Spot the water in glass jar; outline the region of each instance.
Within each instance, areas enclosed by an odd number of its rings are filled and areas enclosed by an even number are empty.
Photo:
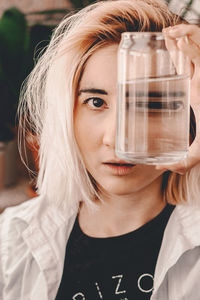
[[[117,129],[116,148],[116,152],[117,156],[131,162],[149,164],[167,164],[174,163],[186,157],[188,152],[189,144],[189,76],[173,76],[167,77],[141,79],[137,79],[133,81],[129,81],[124,84],[119,84],[118,89]]]

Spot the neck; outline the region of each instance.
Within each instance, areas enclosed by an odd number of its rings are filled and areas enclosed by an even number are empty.
[[[136,229],[140,227],[152,219],[159,214],[166,204],[162,199],[161,188],[161,182],[162,178],[160,176],[154,183],[154,184],[148,187],[143,191],[139,191],[135,193],[127,195],[109,195],[102,191],[101,197],[103,201],[97,201],[97,205],[98,209],[95,211],[91,211],[86,205],[82,204],[80,210],[79,219],[80,225],[83,231],[87,234],[91,236],[102,237],[115,236],[127,233]]]

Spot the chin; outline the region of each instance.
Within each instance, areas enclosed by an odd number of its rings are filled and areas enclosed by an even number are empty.
[[[107,184],[101,186],[103,191],[109,194],[115,195],[118,196],[128,195],[137,191],[138,191],[138,184],[136,188],[132,183],[131,187],[126,184],[113,184],[108,182]]]

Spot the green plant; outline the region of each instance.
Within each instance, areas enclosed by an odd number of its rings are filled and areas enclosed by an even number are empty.
[[[29,27],[27,23],[25,15],[15,8],[7,9],[0,20],[0,141],[8,141],[12,139],[14,135],[12,129],[17,122],[16,115],[20,90],[23,81],[33,67],[34,63],[34,53],[36,45],[40,42],[43,41],[40,45],[40,49],[48,44],[48,41],[50,37],[52,28],[42,25],[36,25]]]

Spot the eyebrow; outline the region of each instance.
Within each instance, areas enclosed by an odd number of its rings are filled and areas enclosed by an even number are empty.
[[[91,88],[86,88],[88,89],[83,89],[79,90],[78,95],[79,97],[82,93],[86,93],[97,94],[108,95],[108,94],[105,90],[101,89]]]

